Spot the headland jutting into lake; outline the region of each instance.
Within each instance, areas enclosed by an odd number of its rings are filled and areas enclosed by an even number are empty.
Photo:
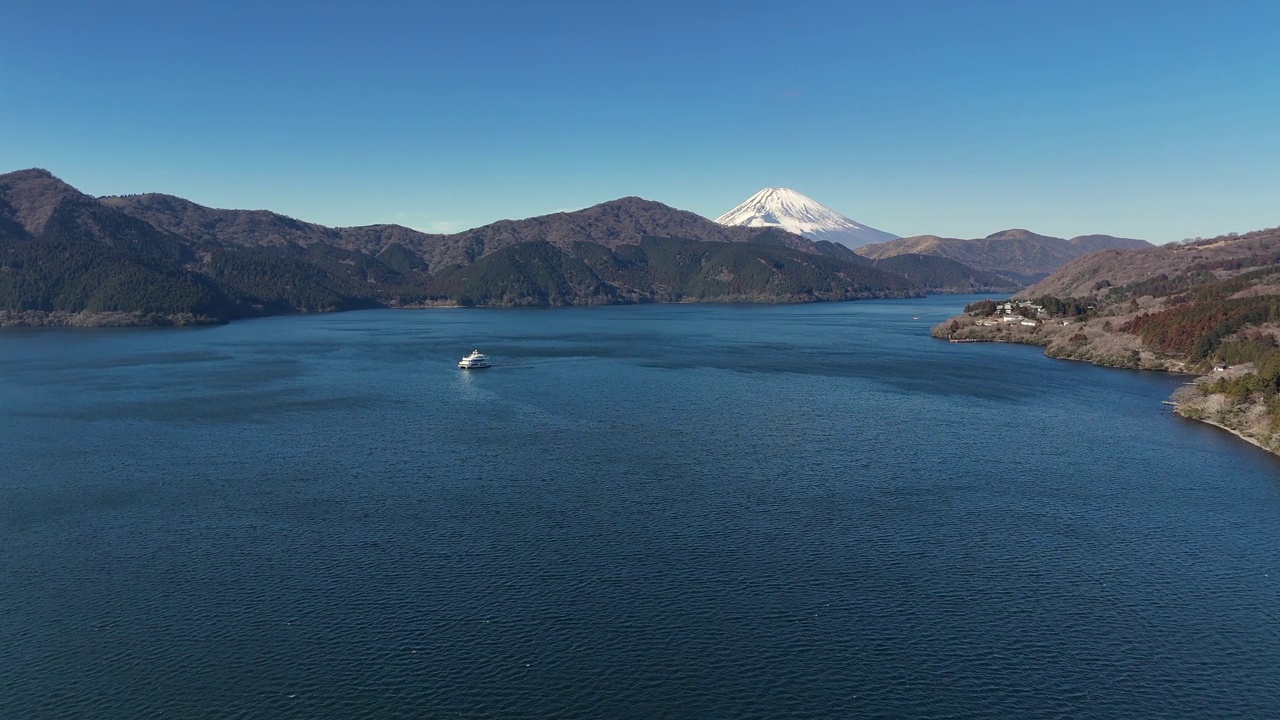
[[[1276,454],[1280,450],[1280,231],[1265,231],[1135,251],[1106,251],[1083,257],[1009,300],[971,303],[962,314],[938,324],[932,331],[935,337],[957,341],[992,341],[1041,345],[1051,357],[1084,361],[1111,367],[1196,374],[1200,378],[1174,394],[1172,401],[1179,415],[1218,426]]]

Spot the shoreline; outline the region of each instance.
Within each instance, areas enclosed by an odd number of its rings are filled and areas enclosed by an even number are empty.
[[[1214,421],[1206,419],[1201,419],[1188,417],[1181,412],[1181,407],[1175,404],[1174,413],[1180,418],[1194,422],[1198,422],[1212,426],[1231,434],[1240,439],[1274,456],[1280,457],[1280,453],[1269,448],[1256,439],[1245,435],[1238,431]]]
[[[927,298],[931,295],[956,295],[969,293],[923,293],[880,296],[874,295],[849,297],[783,296],[770,297],[734,295],[707,299],[685,297],[675,300],[658,300],[646,298],[607,302],[569,303],[486,303],[464,304],[452,300],[402,304],[380,304],[364,307],[349,307],[306,310],[231,317],[219,317],[181,313],[168,313],[133,311],[84,311],[0,310],[0,331],[12,328],[81,328],[104,329],[195,327],[217,326],[274,317],[305,316],[371,310],[483,309],[504,310],[585,308],[651,305],[750,305],[755,306],[806,305],[884,300],[914,300]]]
[[[952,338],[933,335],[935,339],[947,341],[951,343],[976,343],[981,342],[1038,346],[1045,348],[1043,354],[1051,359],[1058,360],[1081,362],[1104,368],[1159,372],[1171,375],[1180,375],[1201,378],[1209,375],[1180,369],[1149,367],[1128,367],[1106,364],[1093,360],[1067,355],[1056,355],[1049,352],[1049,342],[1029,342],[1015,339],[979,338]],[[1175,395],[1171,395],[1163,404],[1171,405],[1175,415],[1185,420],[1207,424],[1224,431],[1276,457],[1280,457],[1280,449],[1272,449],[1261,441],[1246,435],[1230,427],[1209,419],[1190,417],[1184,413],[1185,405],[1175,400]]]

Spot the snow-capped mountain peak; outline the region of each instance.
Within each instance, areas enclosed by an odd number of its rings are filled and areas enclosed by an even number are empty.
[[[859,223],[789,188],[765,188],[755,194],[734,209],[716,219],[717,223],[728,226],[777,227],[814,240],[827,240],[840,243],[851,248],[892,240],[898,236]]]

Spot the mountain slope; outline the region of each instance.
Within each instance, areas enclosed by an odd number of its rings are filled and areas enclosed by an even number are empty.
[[[210,322],[266,314],[368,307],[395,300],[415,280],[366,254],[319,242],[306,247],[277,239],[267,233],[249,237],[258,246],[239,247],[207,234],[191,239],[123,211],[120,207],[84,194],[44,170],[28,170],[0,175],[0,226],[5,229],[5,242],[0,245],[0,310],[9,313],[107,313],[102,322],[135,324],[135,320],[117,317],[119,313],[155,315],[151,322]],[[189,213],[201,206],[168,196],[151,196]]]
[[[801,302],[920,294],[921,285],[870,266],[870,261],[828,241],[816,242],[773,227],[725,227],[691,213],[637,198],[624,198],[574,212],[498,223],[453,235],[431,235],[392,225],[334,229],[267,211],[217,210],[161,193],[97,199],[87,196],[42,170],[0,174],[0,324],[53,322],[38,314],[110,313],[89,323],[205,322],[290,312],[430,304],[549,305],[665,301]]]
[[[196,253],[185,239],[99,203],[44,170],[34,169],[0,175],[0,313],[89,313],[112,314],[140,312],[155,315],[147,322],[192,322],[229,315],[234,308],[217,284],[188,267]]]
[[[627,197],[572,212],[558,213],[520,220],[506,220],[441,238],[438,245],[428,250],[436,266],[447,263],[464,265],[490,252],[522,242],[543,241],[564,249],[576,242],[591,242],[613,249],[623,245],[638,244],[646,237],[667,236],[699,241],[732,243],[757,242],[782,245],[816,255],[834,255],[840,251],[825,247],[803,237],[777,229],[754,227],[725,227],[691,212],[675,209],[664,204],[635,197]]]
[[[1014,292],[1022,285],[998,274],[978,270],[946,257],[907,253],[873,261],[873,267],[901,276],[931,292],[946,293]]]
[[[880,243],[895,239],[895,235],[863,225],[789,188],[764,188],[738,206],[716,219],[720,225],[739,227],[776,227],[815,240],[837,243],[851,249],[874,243]]]
[[[465,305],[582,305],[630,302],[805,302],[880,297],[902,297],[922,294],[919,285],[891,273],[835,258],[814,255],[776,244],[707,242],[677,238],[651,237],[610,248],[601,244],[582,241],[560,247],[541,240],[513,244],[488,254],[474,263],[442,274],[430,284],[430,297],[435,300],[454,299]]]
[[[783,245],[814,254],[828,255],[856,261],[847,249],[813,241],[781,230],[724,227],[695,214],[636,197],[623,198],[579,210],[517,220],[505,220],[451,235],[434,235],[391,224],[334,229],[264,210],[228,210],[209,208],[175,196],[154,193],[139,195],[104,197],[102,203],[203,245],[222,247],[296,244],[306,246],[322,243],[375,255],[397,244],[418,256],[432,273],[467,265],[493,252],[522,242],[541,241],[563,248],[581,240],[611,247],[638,243],[646,236],[666,235],[709,242],[764,242]]]
[[[1013,229],[974,239],[947,238],[931,235],[910,237],[858,248],[860,254],[877,260],[907,253],[948,257],[976,269],[995,273],[1026,284],[1034,283],[1078,256],[1104,248],[1150,248],[1150,244],[1141,240],[1095,235],[1066,239],[1040,235],[1023,229]]]
[[[91,242],[178,261],[190,260],[193,256],[187,240],[101,203],[41,169],[31,169],[0,175],[0,231],[11,240],[33,240],[45,243]]]
[[[1237,237],[1219,238],[1187,244],[1172,244],[1135,250],[1105,250],[1082,256],[1065,265],[1040,282],[1024,291],[1022,295],[1049,295],[1082,297],[1109,292],[1109,288],[1143,281],[1163,276],[1175,276],[1198,262],[1238,260],[1244,261],[1254,256],[1263,256],[1275,247],[1275,232],[1260,231]]]
[[[165,322],[199,322],[201,318],[228,317],[234,313],[233,304],[218,285],[202,275],[160,258],[109,246],[84,242],[65,243],[25,240],[0,244],[0,317],[5,311],[47,313],[148,313],[166,316]]]
[[[355,251],[377,254],[393,244],[417,248],[427,247],[443,236],[427,234],[398,225],[381,225],[347,228],[333,228],[303,221],[267,210],[239,210],[210,208],[182,198],[160,193],[149,193],[137,195],[110,196],[99,199],[102,204],[185,238],[198,245],[209,247],[246,247],[327,244]]]
[[[1138,239],[1117,237],[1101,234],[1078,236],[1070,238],[1067,242],[1084,254],[1104,249],[1140,249],[1153,247],[1151,243]]]

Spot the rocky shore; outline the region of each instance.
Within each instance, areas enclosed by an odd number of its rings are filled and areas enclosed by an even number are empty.
[[[952,318],[934,327],[931,332],[934,337],[959,342],[1006,342],[1044,346],[1049,357],[1081,361],[1109,367],[1178,372],[1194,372],[1183,359],[1152,351],[1144,347],[1136,336],[1118,329],[1148,307],[1140,306],[1123,314],[1086,319],[1076,318],[1022,318],[1007,321],[1002,317],[980,317],[964,314]]]
[[[0,328],[13,327],[67,327],[90,328],[125,327],[167,327],[213,325],[224,324],[222,319],[185,313],[173,314],[128,312],[107,312],[21,311],[0,310]]]
[[[947,320],[931,329],[934,337],[955,342],[1005,342],[1043,346],[1049,357],[1087,362],[1106,367],[1184,373],[1198,376],[1169,399],[1178,415],[1223,429],[1252,444],[1280,456],[1280,434],[1272,423],[1272,410],[1262,396],[1232,399],[1224,393],[1209,392],[1208,383],[1253,371],[1249,365],[1220,370],[1193,365],[1184,358],[1156,352],[1144,347],[1137,336],[1119,329],[1134,316],[1146,309],[1141,306],[1124,314],[1080,320],[1069,318],[1028,319],[1005,322],[963,314]]]
[[[1272,412],[1264,398],[1257,396],[1235,399],[1224,393],[1210,392],[1206,386],[1219,378],[1251,372],[1253,367],[1242,366],[1202,376],[1175,392],[1172,398],[1175,412],[1183,417],[1209,424],[1227,431],[1248,442],[1280,456],[1280,433],[1273,427]]]

